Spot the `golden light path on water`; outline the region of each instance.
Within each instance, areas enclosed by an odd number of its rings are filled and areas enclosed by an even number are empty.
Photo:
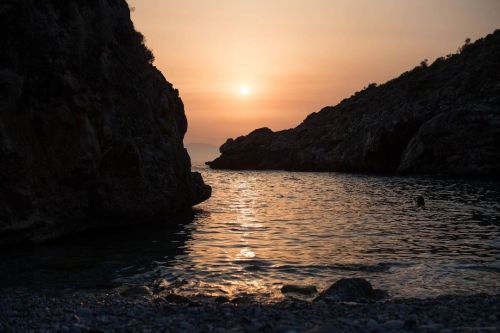
[[[366,277],[376,286],[389,290],[393,296],[420,296],[500,290],[497,282],[500,258],[499,243],[500,194],[497,183],[443,180],[425,178],[396,178],[320,173],[312,173],[215,171],[201,168],[205,179],[213,185],[214,193],[212,198],[198,207],[198,213],[193,222],[185,227],[187,238],[181,248],[183,253],[161,265],[162,276],[174,285],[179,284],[175,291],[184,295],[237,296],[249,296],[261,299],[278,299],[283,296],[279,289],[285,284],[315,285],[320,291],[341,277]],[[413,200],[416,195],[425,195],[428,205],[422,209],[415,206]]]
[[[1,285],[40,288],[113,288],[125,284],[148,285],[153,290],[167,292],[204,299],[211,296],[272,301],[282,299],[281,287],[286,284],[313,285],[320,291],[339,279],[347,277],[364,277],[376,287],[388,290],[392,297],[429,297],[446,294],[500,293],[500,183],[486,180],[459,180],[416,177],[388,177],[326,173],[297,173],[277,171],[217,171],[197,166],[203,177],[213,188],[213,198],[196,207],[194,216],[169,217],[166,224],[114,229],[111,233],[92,233],[61,244],[41,246],[35,249],[20,249],[15,253],[0,253],[3,272],[0,276]],[[425,197],[426,207],[417,207],[413,201],[418,194]],[[314,298],[314,294],[302,298]]]
[[[60,244],[0,253],[4,274],[0,275],[1,285],[41,288],[112,288],[125,284],[137,284],[182,295],[200,297],[213,296],[274,301],[284,297],[280,290],[284,284],[315,285],[320,292],[342,277],[365,277],[376,287],[388,290],[392,297],[429,297],[446,294],[500,293],[500,182],[484,180],[460,180],[419,177],[387,177],[329,173],[297,173],[277,171],[215,171],[197,165],[204,178],[213,188],[212,198],[196,207],[194,216],[169,217],[165,224],[113,229],[111,234],[103,232],[84,235]],[[426,207],[417,207],[413,200],[420,195],[425,197]]]

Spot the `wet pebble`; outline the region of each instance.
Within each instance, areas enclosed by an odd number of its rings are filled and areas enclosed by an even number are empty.
[[[369,319],[366,325],[366,329],[367,328],[369,332],[378,332],[382,329],[380,325],[377,321],[373,319]]]
[[[436,324],[432,323],[434,324],[421,325],[418,329],[422,332],[433,333],[440,332],[440,331],[443,327],[443,325],[441,324]]]
[[[393,331],[398,331],[402,329],[404,325],[404,322],[401,320],[391,320],[384,323],[383,326],[386,330]]]

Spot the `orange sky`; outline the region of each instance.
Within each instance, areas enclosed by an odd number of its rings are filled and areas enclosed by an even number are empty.
[[[492,0],[247,0],[128,0],[130,6],[135,8],[132,16],[137,29],[146,36],[147,44],[155,52],[155,64],[178,89],[184,102],[190,127],[184,143],[203,142],[219,145],[228,138],[246,134],[256,128],[265,126],[278,130],[297,126],[309,113],[337,103],[372,82],[382,83],[415,66],[426,57],[431,61],[440,56],[455,52],[467,37],[474,40],[500,28],[500,0]],[[242,85],[249,86],[250,94],[245,96],[239,92]]]

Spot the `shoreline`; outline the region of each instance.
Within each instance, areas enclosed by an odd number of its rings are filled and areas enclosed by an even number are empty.
[[[117,288],[110,290],[76,291],[37,290],[22,288],[0,288],[0,331],[5,332],[124,332],[275,332],[279,333],[320,332],[388,332],[393,331],[424,332],[500,332],[500,294],[450,295],[424,299],[411,298],[403,299],[389,299],[378,301],[334,301],[324,300],[310,302],[287,298],[279,302],[266,304],[253,302],[220,300],[201,302],[193,298],[161,296],[149,293],[131,293],[127,296]]]

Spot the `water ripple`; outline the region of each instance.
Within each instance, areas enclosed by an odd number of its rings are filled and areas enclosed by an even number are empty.
[[[159,279],[166,279],[178,293],[235,296],[243,294],[269,298],[281,297],[280,289],[283,284],[311,284],[322,290],[341,277],[366,277],[377,287],[388,289],[392,296],[412,296],[423,297],[454,293],[500,292],[500,183],[477,180],[456,180],[419,177],[383,177],[329,173],[295,173],[275,171],[216,171],[199,167],[205,179],[213,188],[213,198],[195,208],[195,215],[180,225],[173,221],[168,225],[179,225],[173,230],[144,228],[143,232],[116,230],[113,235],[68,242],[65,246],[50,246],[21,254],[0,253],[4,274],[0,274],[0,285],[30,283],[37,286],[45,283],[68,284],[93,287],[111,280],[147,284]],[[421,195],[425,198],[426,207],[416,207],[414,198]]]
[[[363,276],[390,290],[393,296],[427,296],[447,293],[500,292],[498,281],[498,263],[500,259],[500,187],[498,182],[438,179],[422,177],[379,177],[330,173],[294,173],[275,171],[215,171],[200,167],[204,177],[213,187],[213,198],[198,207],[204,212],[197,217],[186,245],[187,258],[169,263],[169,269],[178,271],[180,276],[191,280],[194,272],[201,278],[216,273],[220,280],[211,281],[227,289],[238,288],[232,292],[250,292],[252,283],[259,280],[259,289],[266,289],[272,295],[283,283],[303,283],[325,287],[336,279],[347,276]],[[426,207],[416,207],[413,199],[420,195],[425,196]]]

